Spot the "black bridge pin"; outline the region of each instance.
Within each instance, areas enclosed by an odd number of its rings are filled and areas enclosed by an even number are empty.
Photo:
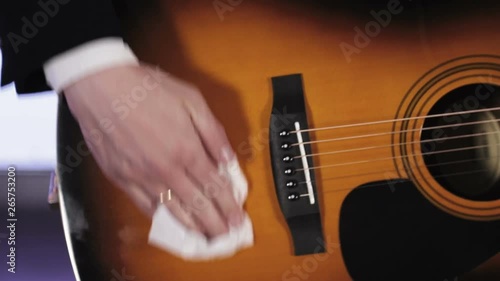
[[[292,180],[287,182],[286,183],[286,187],[291,188],[295,187],[297,186],[297,182]]]
[[[284,171],[285,175],[291,175],[295,174],[295,169],[291,168],[286,168]]]
[[[287,162],[289,163],[294,161],[294,157],[292,157],[288,155],[287,155],[283,157],[283,162]]]

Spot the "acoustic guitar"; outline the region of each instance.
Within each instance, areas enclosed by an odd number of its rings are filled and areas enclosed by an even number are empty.
[[[280,280],[284,281],[411,280],[500,280],[500,154],[500,4],[496,1],[419,1],[415,0],[355,1],[173,0],[139,8],[137,1],[130,1],[131,10],[124,25],[131,46],[142,60],[161,67],[171,74],[198,86],[215,114],[224,126],[249,181],[250,191],[245,207],[254,225],[255,245],[228,258],[204,262],[186,261],[146,243],[151,223],[124,194],[104,177],[91,156],[83,156],[83,163],[68,170],[59,168],[69,243],[80,280],[135,280],[139,281],[182,280]],[[67,147],[82,144],[82,136],[63,99],[59,114],[59,163],[64,165]]]

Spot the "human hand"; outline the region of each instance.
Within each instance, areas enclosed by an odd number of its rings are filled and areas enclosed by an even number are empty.
[[[161,193],[166,194],[170,188],[173,196],[166,205],[174,216],[182,223],[211,237],[228,232],[228,225],[238,226],[243,221],[243,212],[235,200],[228,180],[218,173],[218,164],[227,163],[235,157],[223,128],[211,112],[202,96],[196,88],[149,66],[119,66],[91,75],[67,87],[64,92],[71,111],[79,123],[84,137],[97,163],[105,175],[128,195],[141,210],[151,216],[156,208]],[[102,132],[96,140],[94,133],[96,129]]]

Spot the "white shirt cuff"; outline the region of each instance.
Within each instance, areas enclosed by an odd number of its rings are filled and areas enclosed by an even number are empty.
[[[125,44],[121,38],[109,38],[97,39],[83,44],[58,55],[48,60],[43,66],[47,82],[56,92],[60,92],[66,87],[91,74],[119,65],[138,65],[139,61],[130,48]]]

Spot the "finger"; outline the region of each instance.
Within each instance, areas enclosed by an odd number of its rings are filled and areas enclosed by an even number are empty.
[[[211,157],[218,163],[227,163],[235,157],[235,154],[232,148],[222,125],[213,114],[201,95],[190,94],[190,100],[188,104],[188,110],[194,125],[200,136],[202,142]]]
[[[231,183],[228,178],[222,175],[206,155],[204,156],[198,156],[199,159],[186,168],[187,172],[193,179],[197,181],[204,195],[215,203],[220,212],[230,225],[235,226],[239,226],[243,220],[243,212],[241,208],[237,203],[233,195]]]
[[[162,185],[155,185],[155,187],[146,189],[133,184],[129,184],[127,192],[132,200],[143,213],[148,217],[152,217],[157,208],[159,202],[164,204],[169,210],[172,215],[182,224],[188,228],[200,232],[204,232],[201,226],[198,225],[190,214],[182,206],[179,200],[173,197],[168,198],[164,195],[168,194],[169,189]]]
[[[179,200],[174,197],[167,199],[162,195],[168,194],[168,189],[164,187],[159,187],[151,189],[146,189],[130,183],[126,191],[130,198],[140,210],[142,212],[148,217],[152,217],[157,207],[157,202],[163,203],[168,208],[170,212],[178,221],[189,229],[203,233],[204,229],[198,225],[188,211],[183,208]],[[151,194],[151,190],[157,191]],[[161,191],[163,190],[167,193]]]
[[[213,202],[206,197],[192,180],[182,171],[178,171],[175,177],[171,178],[172,191],[179,197],[180,201],[186,208],[203,227],[211,238],[212,237],[226,233],[228,229],[224,219],[219,213]]]
[[[205,231],[202,226],[197,223],[193,217],[191,213],[190,213],[183,207],[181,203],[175,195],[170,198],[162,203],[168,208],[170,212],[178,221],[189,229],[195,231],[202,233]]]

